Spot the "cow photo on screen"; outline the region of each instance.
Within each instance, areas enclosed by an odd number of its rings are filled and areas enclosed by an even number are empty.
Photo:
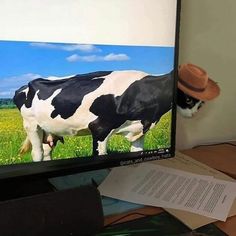
[[[91,44],[80,44],[8,41],[0,41],[0,48],[1,53],[0,60],[1,69],[0,74],[0,165],[7,164],[71,158],[81,158],[97,156],[108,158],[114,154],[137,152],[146,152],[171,147],[171,124],[174,78],[174,47],[154,46],[131,46]]]

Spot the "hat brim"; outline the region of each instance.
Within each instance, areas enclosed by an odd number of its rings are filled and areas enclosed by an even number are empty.
[[[197,92],[190,89],[186,87],[178,81],[178,88],[185,93],[190,96],[199,100],[204,101],[208,101],[213,99],[219,95],[220,93],[220,89],[216,82],[215,82],[209,78],[208,79],[208,83],[205,90],[201,92]]]

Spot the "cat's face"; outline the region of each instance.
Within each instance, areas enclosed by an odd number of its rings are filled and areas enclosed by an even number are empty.
[[[204,103],[204,102],[194,98],[184,93],[179,89],[178,88],[177,95],[177,111],[182,115],[185,117],[191,118],[201,107]]]

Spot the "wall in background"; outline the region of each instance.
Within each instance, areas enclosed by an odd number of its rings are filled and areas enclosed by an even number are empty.
[[[183,118],[178,114],[177,126],[176,145],[177,149],[189,148],[196,145],[207,143],[221,142],[236,139],[236,30],[235,26],[236,18],[236,0],[182,0],[181,24],[180,37],[180,54],[179,63],[186,63],[190,62],[198,65],[206,70],[211,78],[218,83],[221,89],[221,95],[216,99],[205,104],[195,117],[190,119]]]

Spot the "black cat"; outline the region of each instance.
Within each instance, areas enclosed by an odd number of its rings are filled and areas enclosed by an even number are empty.
[[[179,89],[177,91],[177,111],[182,115],[185,117],[191,118],[201,107],[204,103],[204,101],[199,100],[188,95],[183,92]]]

